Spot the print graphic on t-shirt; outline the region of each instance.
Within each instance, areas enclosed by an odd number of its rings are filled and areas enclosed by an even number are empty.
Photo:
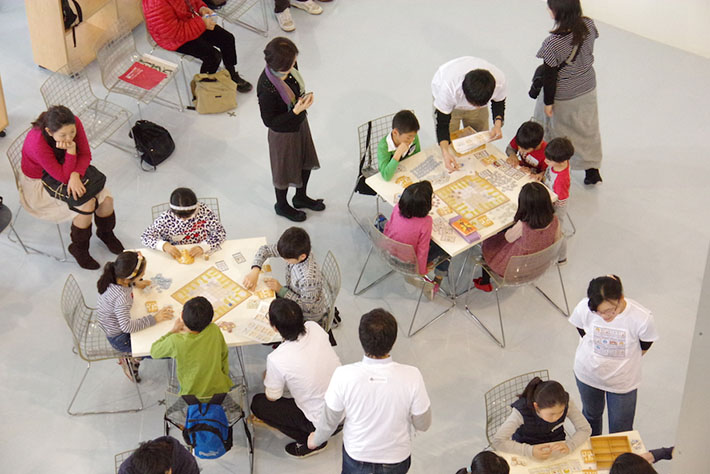
[[[171,236],[172,240],[176,242],[181,242],[185,240],[193,238],[198,239],[201,235],[205,225],[206,225],[207,221],[203,219],[195,222],[189,230],[184,234],[179,234]]]
[[[626,358],[626,331],[622,329],[616,329],[594,326],[593,337],[594,353],[601,356],[613,358]]]
[[[517,154],[520,160],[532,167],[537,167],[541,164],[540,163],[531,153],[529,153],[523,157],[519,150]]]

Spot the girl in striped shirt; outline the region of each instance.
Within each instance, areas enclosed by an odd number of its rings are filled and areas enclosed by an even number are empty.
[[[117,258],[115,262],[109,262],[105,265],[103,273],[97,283],[99,295],[97,302],[97,309],[98,323],[104,331],[110,344],[114,349],[129,354],[131,353],[130,333],[136,332],[173,317],[173,311],[171,307],[164,307],[154,315],[149,314],[138,319],[131,319],[130,313],[133,302],[133,287],[143,289],[151,284],[151,280],[143,280],[147,262],[144,256],[140,252],[124,251]],[[138,374],[138,360],[131,358],[124,358],[119,361],[129,379],[139,381]]]

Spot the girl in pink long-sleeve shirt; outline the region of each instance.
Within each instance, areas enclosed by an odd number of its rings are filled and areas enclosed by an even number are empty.
[[[390,219],[385,226],[384,234],[393,240],[413,246],[417,257],[419,273],[425,276],[428,272],[428,264],[447,256],[446,252],[431,240],[432,225],[433,221],[429,213],[432,207],[433,188],[430,182],[425,180],[408,186],[403,192],[399,202],[394,208]],[[435,270],[433,293],[437,292],[443,278],[448,274],[449,262],[448,258],[438,264]]]
[[[23,145],[20,182],[26,210],[37,217],[55,221],[73,217],[70,236],[72,241],[68,249],[82,268],[97,269],[101,266],[88,253],[93,214],[97,229],[96,234],[107,246],[112,253],[119,254],[123,251],[123,246],[113,232],[116,221],[113,205],[113,199],[108,189],[104,188],[96,196],[77,208],[78,212],[70,211],[67,204],[52,197],[43,185],[42,178],[45,173],[66,185],[69,193],[78,198],[86,192],[82,179],[91,161],[91,150],[82,123],[66,106],[52,106],[38,117],[26,137]]]

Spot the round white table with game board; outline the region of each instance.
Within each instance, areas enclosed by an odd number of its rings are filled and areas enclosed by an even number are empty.
[[[215,310],[214,322],[221,326],[227,347],[234,347],[278,341],[281,337],[272,330],[268,322],[268,307],[275,294],[267,288],[263,280],[265,276],[270,276],[270,266],[265,264],[254,291],[247,291],[242,285],[244,278],[251,269],[253,259],[260,246],[267,244],[264,237],[224,241],[220,249],[206,259],[202,256],[195,258],[193,264],[181,264],[164,252],[151,249],[138,249],[147,259],[145,279],[151,280],[151,285],[144,290],[134,289],[134,303],[131,310],[131,317],[135,319],[169,305],[173,307],[176,317],[180,315],[183,303],[195,296],[204,296],[211,302]],[[130,335],[133,355],[137,357],[149,355],[152,344],[171,329],[174,322],[174,318]],[[188,245],[177,249],[193,247]]]
[[[567,455],[553,459],[542,461],[498,451],[495,453],[506,459],[510,467],[510,474],[604,474],[609,472],[609,468],[598,466],[594,454],[604,458],[605,466],[610,464],[622,452],[632,452],[636,454],[641,454],[647,452],[646,448],[638,431],[628,431],[593,437],[573,452]]]

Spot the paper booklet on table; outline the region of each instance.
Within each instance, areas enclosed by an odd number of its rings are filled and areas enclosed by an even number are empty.
[[[456,153],[460,155],[466,154],[475,149],[490,142],[491,135],[489,131],[484,131],[476,133],[471,127],[466,127],[466,128],[452,134],[452,145]]]
[[[149,90],[161,83],[168,75],[177,69],[177,65],[149,54],[144,54],[128,68],[119,78],[124,81],[144,89]]]

